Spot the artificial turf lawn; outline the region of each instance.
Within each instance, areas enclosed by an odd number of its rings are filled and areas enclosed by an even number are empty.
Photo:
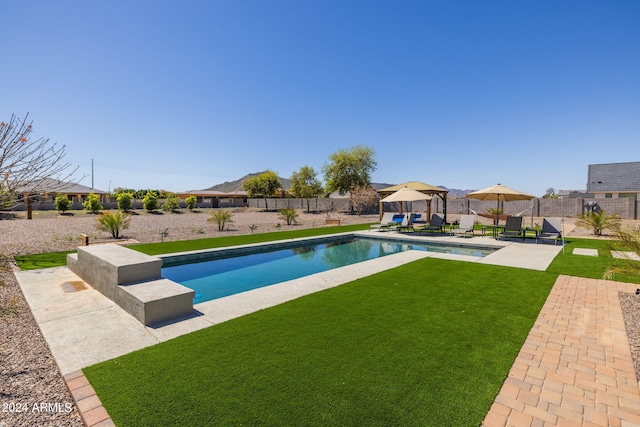
[[[557,276],[551,273],[428,258],[217,325],[84,369],[86,374],[116,425],[435,425],[479,425],[489,409]]]

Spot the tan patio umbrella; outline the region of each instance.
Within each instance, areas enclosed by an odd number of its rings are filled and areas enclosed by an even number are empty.
[[[499,184],[492,186],[484,189],[469,193],[465,196],[468,198],[472,198],[480,200],[496,200],[497,204],[497,210],[499,210],[499,205],[500,201],[530,200],[536,197]],[[498,223],[499,217],[496,211],[496,226]]]
[[[400,202],[400,213],[402,213],[402,202],[407,201],[412,201],[431,200],[432,196],[423,193],[406,187],[404,187],[390,195],[380,200],[381,203],[381,207],[380,211],[382,212],[382,202]]]

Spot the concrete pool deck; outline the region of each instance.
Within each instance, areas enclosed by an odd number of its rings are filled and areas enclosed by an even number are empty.
[[[620,287],[630,292],[637,286],[561,276],[556,283],[538,319],[484,422],[485,426],[530,425],[606,425],[594,421],[608,420],[608,425],[632,426],[640,424],[640,395],[617,296]],[[403,252],[195,305],[196,314],[176,322],[146,327],[107,298],[83,282],[66,267],[20,272],[16,272],[16,276],[36,320],[68,384],[82,383],[81,389],[92,389],[77,372],[82,368],[259,310],[427,257],[431,257],[539,270],[545,270],[563,246],[532,242],[499,241],[486,237],[461,238],[445,236],[415,237],[386,232],[382,237],[486,246],[499,246],[503,248],[483,258],[461,255],[414,251]],[[78,405],[87,422],[87,417],[80,407],[82,401],[100,401],[82,391]],[[94,407],[89,410],[101,416],[100,422],[105,422],[106,410]],[[593,291],[583,292],[584,281],[593,286]],[[575,320],[567,320],[567,312],[571,312]],[[563,357],[564,353],[572,358],[568,363]],[[550,354],[557,364],[549,363]],[[540,340],[544,333],[552,337]],[[590,311],[595,303],[597,311]]]

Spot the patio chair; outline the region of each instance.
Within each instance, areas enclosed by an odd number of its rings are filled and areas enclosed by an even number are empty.
[[[380,229],[381,227],[390,225],[392,223],[394,214],[393,212],[384,212],[380,222],[379,224],[374,224],[370,225],[369,230],[369,231],[374,230],[382,231]]]
[[[450,231],[450,236],[463,236],[461,237],[472,236],[473,238],[474,232],[474,227],[476,220],[476,215],[468,214],[462,214],[461,217],[458,228],[452,228]]]
[[[423,218],[422,214],[418,213],[416,213],[414,219],[413,223],[416,224],[420,223],[425,224],[426,224],[426,220]]]
[[[415,230],[413,225],[415,221],[416,215],[420,215],[419,214],[411,213],[408,218],[406,224],[404,223],[399,226],[397,230],[400,232],[414,232]]]
[[[394,214],[392,218],[392,222],[389,224],[381,228],[381,231],[384,230],[388,231],[397,230],[401,227],[403,223],[405,218],[405,214]]]
[[[559,217],[551,217],[549,218],[544,218],[541,232],[536,236],[536,242],[537,244],[539,239],[546,240],[552,240],[556,246],[558,240],[562,235],[562,219]]]
[[[498,240],[500,237],[509,238],[517,238],[523,236],[522,225],[523,218],[518,216],[507,216],[506,223],[503,231],[498,233]]]
[[[443,234],[444,232],[444,218],[437,214],[432,214],[431,220],[429,224],[421,227],[416,230],[421,234],[424,232],[432,234],[436,232]]]

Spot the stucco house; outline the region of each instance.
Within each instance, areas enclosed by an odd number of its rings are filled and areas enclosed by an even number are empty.
[[[62,181],[50,178],[46,178],[32,183],[24,188],[18,188],[16,191],[20,200],[25,200],[29,197],[35,203],[53,203],[58,194],[66,194],[73,203],[81,203],[86,199],[88,195],[92,193],[100,196],[101,202],[105,202],[109,195],[109,192],[92,188],[76,183]]]
[[[632,198],[636,200],[640,198],[640,162],[626,162],[624,163],[592,164],[588,166],[588,172],[587,193],[593,194],[594,198]]]

